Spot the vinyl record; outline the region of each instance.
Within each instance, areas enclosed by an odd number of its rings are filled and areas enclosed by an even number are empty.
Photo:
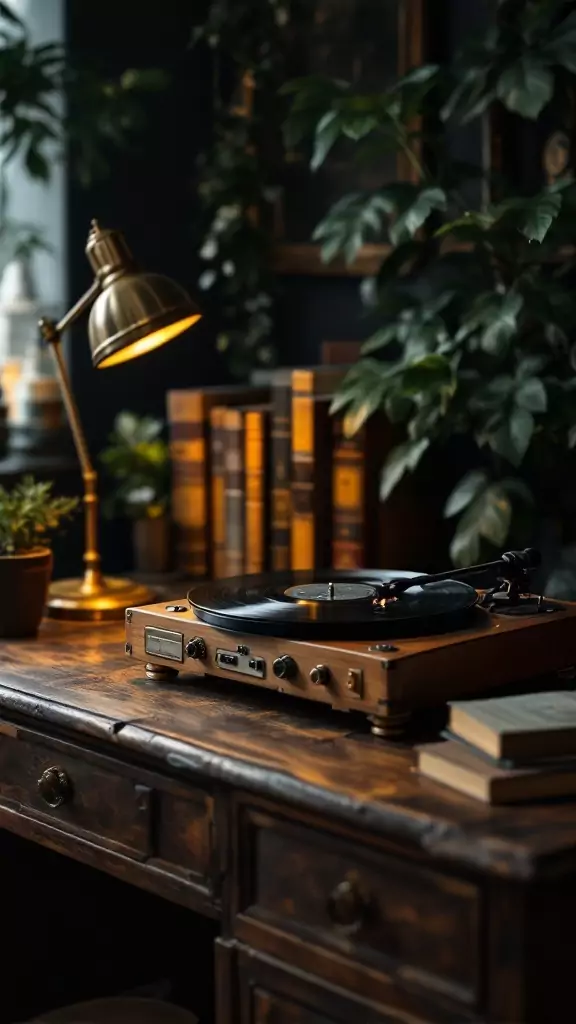
[[[199,585],[189,592],[188,600],[198,619],[216,627],[231,631],[305,640],[320,639],[387,639],[443,632],[458,628],[465,623],[477,601],[477,592],[465,583],[449,580],[408,588],[395,600],[381,604],[382,584],[394,578],[413,578],[420,574],[402,571],[382,570],[361,570],[348,572],[329,570],[310,572],[289,572],[248,576]]]

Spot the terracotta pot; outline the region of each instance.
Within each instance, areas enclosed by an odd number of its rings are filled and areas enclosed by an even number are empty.
[[[47,590],[52,574],[53,558],[51,550],[47,548],[40,548],[30,552],[17,555],[0,556],[0,637],[5,638],[33,637],[37,634],[46,602]]]
[[[140,573],[162,573],[167,571],[169,560],[169,519],[165,516],[151,518],[143,518],[134,522],[133,531],[134,569]]]

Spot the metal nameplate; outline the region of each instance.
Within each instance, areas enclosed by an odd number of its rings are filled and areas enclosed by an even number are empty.
[[[154,627],[145,627],[145,653],[149,655],[161,657],[172,661],[183,662],[184,658],[184,639],[183,634],[177,632],[165,630]]]

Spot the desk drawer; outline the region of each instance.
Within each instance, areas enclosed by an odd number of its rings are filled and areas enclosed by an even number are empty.
[[[25,813],[49,820],[60,828],[96,837],[104,844],[128,854],[143,857],[149,853],[150,819],[150,790],[112,760],[78,752],[73,745],[50,739],[6,723],[0,723],[0,803],[19,808]]]
[[[301,938],[315,948],[324,947],[348,961],[359,962],[386,975],[395,974],[426,989],[435,988],[461,1003],[472,1004],[478,998],[480,895],[476,886],[370,848],[362,848],[338,837],[280,819],[253,808],[242,809],[240,847],[244,852],[240,867],[237,935],[253,942],[258,925]],[[244,931],[242,921],[249,922]]]

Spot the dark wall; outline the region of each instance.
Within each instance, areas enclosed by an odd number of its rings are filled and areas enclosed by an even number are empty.
[[[89,284],[92,276],[83,252],[91,218],[96,217],[102,225],[122,229],[138,262],[147,269],[168,274],[193,291],[192,224],[197,208],[190,178],[195,159],[209,132],[209,74],[202,53],[187,51],[195,0],[97,0],[68,0],[68,43],[73,59],[96,65],[112,76],[129,67],[160,67],[172,76],[168,90],[145,97],[146,127],[125,151],[110,154],[108,177],[86,190],[72,179],[69,184],[69,298],[74,300]],[[91,368],[84,321],[72,332],[71,361],[73,379],[92,449],[103,446],[115,413],[123,408],[163,415],[166,390],[171,387],[211,383],[225,372],[214,353],[209,325],[202,323],[180,339],[143,359],[99,373]]]

